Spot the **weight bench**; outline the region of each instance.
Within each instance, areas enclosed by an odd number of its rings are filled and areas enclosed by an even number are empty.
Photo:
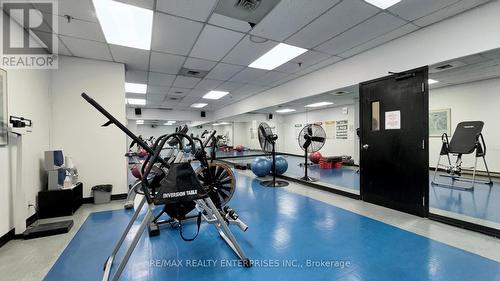
[[[485,159],[486,151],[486,147],[482,133],[484,122],[480,121],[469,121],[459,123],[450,142],[448,136],[445,132],[442,136],[442,145],[439,158],[435,169],[432,184],[445,187],[464,190],[473,190],[476,183],[492,185],[491,176]],[[488,180],[480,180],[476,179],[478,158],[482,158],[486,169]],[[475,153],[475,162],[473,167],[462,167],[462,156],[468,154]],[[440,168],[444,168],[446,173],[439,174],[440,177],[446,177],[451,179],[451,184],[442,182],[436,180]],[[462,169],[472,169],[472,178],[462,176]],[[448,165],[441,164],[441,157],[447,156]],[[450,154],[456,156],[456,161],[452,165]],[[460,184],[456,184],[456,181],[468,182],[471,185]]]

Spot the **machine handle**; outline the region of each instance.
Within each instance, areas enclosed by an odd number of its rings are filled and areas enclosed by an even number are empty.
[[[367,144],[365,144],[361,147],[365,150],[367,150],[369,147],[369,145]]]

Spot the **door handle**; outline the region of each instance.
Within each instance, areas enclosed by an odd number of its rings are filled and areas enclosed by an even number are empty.
[[[369,145],[367,144],[365,144],[361,147],[365,150],[367,150],[369,147]]]

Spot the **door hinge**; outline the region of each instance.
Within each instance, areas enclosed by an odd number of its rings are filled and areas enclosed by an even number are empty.
[[[423,81],[421,85],[422,85],[422,93],[426,92],[425,91],[425,84]]]
[[[422,149],[425,150],[425,141],[423,138],[422,143]]]
[[[426,196],[422,197],[422,204],[425,208],[425,197]]]

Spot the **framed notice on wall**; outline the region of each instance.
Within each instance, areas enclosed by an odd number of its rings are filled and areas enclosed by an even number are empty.
[[[442,109],[440,110],[431,110],[429,113],[429,137],[441,137],[445,133],[451,136],[451,109]]]
[[[0,146],[2,145],[6,145],[7,143],[7,124],[8,126],[7,119],[7,82],[6,78],[7,74],[5,70],[1,69],[0,70]]]
[[[348,139],[348,120],[340,120],[336,122],[336,139]]]

